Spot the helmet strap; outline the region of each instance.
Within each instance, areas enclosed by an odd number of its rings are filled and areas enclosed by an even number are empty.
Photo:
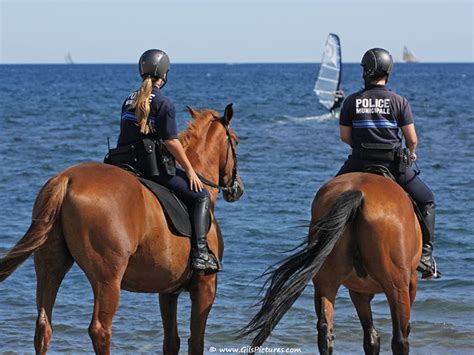
[[[165,72],[162,78],[161,78],[163,82],[162,86],[160,87],[164,87],[166,85],[167,81],[168,72],[169,71]]]
[[[166,79],[162,78],[160,78],[162,82],[160,86],[158,87],[161,89],[166,85],[167,81]]]

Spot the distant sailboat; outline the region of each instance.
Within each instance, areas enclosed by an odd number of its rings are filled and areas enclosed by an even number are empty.
[[[66,64],[74,64],[74,62],[70,53],[69,51],[65,57],[65,60]]]
[[[342,99],[335,94],[339,92],[341,77],[341,50],[340,39],[336,34],[330,33],[326,41],[317,80],[315,84],[314,91],[318,97],[320,103],[329,110],[334,110],[336,101]]]
[[[402,59],[407,63],[414,63],[418,62],[418,60],[413,51],[409,50],[405,45],[403,49],[403,54]]]

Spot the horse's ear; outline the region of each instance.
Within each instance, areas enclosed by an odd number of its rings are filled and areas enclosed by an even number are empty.
[[[229,125],[234,113],[233,109],[233,105],[234,104],[230,103],[226,106],[224,113],[223,118],[222,116],[222,121],[225,125]]]
[[[193,119],[197,116],[198,112],[192,107],[188,105],[186,107],[188,111],[191,115]]]

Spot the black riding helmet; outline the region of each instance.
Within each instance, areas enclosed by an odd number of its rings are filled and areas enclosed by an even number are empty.
[[[139,71],[142,78],[145,78],[145,76],[150,75],[154,79],[162,79],[166,84],[167,78],[167,74],[170,68],[170,61],[168,55],[164,51],[157,49],[151,49],[144,52],[141,56],[139,60]]]
[[[380,48],[372,48],[367,51],[364,55],[361,61],[361,65],[363,68],[363,77],[366,82],[376,79],[380,78],[386,75],[388,77],[392,69],[393,65],[393,60],[391,54],[387,50]]]

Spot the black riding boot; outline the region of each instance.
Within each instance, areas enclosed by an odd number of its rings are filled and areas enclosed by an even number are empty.
[[[437,265],[432,254],[433,250],[434,235],[435,219],[435,203],[430,203],[420,207],[424,221],[428,229],[428,233],[423,233],[423,239],[422,254],[418,269],[422,274],[422,279],[441,278],[441,273],[437,270]]]
[[[209,251],[207,243],[207,234],[209,227],[210,218],[209,211],[210,200],[208,196],[197,200],[195,203],[192,213],[192,219],[194,234],[192,257],[192,262],[191,264],[193,269],[199,271],[203,271],[206,273],[211,273],[219,271],[219,264],[213,254]]]

